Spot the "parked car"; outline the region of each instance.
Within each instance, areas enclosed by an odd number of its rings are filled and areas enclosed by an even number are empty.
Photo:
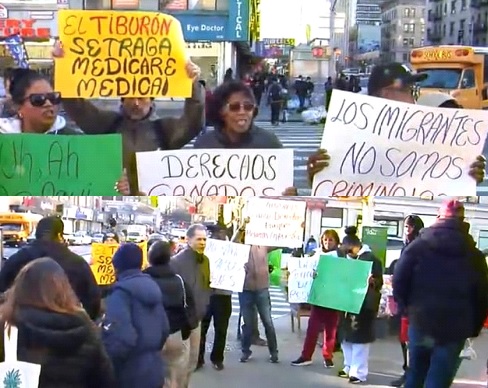
[[[91,239],[91,243],[103,243],[104,234],[102,233],[94,233]]]
[[[69,245],[80,245],[78,246],[85,245],[90,245],[92,241],[92,239],[86,232],[82,231],[78,231],[68,237],[68,241]]]
[[[126,241],[128,242],[139,243],[146,241],[147,237],[146,235],[138,231],[130,231],[132,232],[128,232],[127,235]]]

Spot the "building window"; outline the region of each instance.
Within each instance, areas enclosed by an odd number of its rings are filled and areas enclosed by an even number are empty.
[[[200,10],[219,11],[228,10],[229,4],[229,0],[188,0],[188,9],[193,10]]]
[[[409,26],[408,32],[413,33],[415,33],[415,25],[414,23],[410,23]]]
[[[409,42],[408,38],[404,38],[403,41],[403,47],[405,48],[409,46]]]
[[[408,32],[409,30],[409,24],[407,23],[406,22],[403,26],[403,30],[404,32]]]
[[[112,9],[112,1],[110,0],[83,0],[83,8],[86,10],[108,10]]]
[[[415,18],[416,11],[415,8],[411,8],[410,12],[410,16],[413,18]]]
[[[456,1],[454,0],[455,1],[451,1],[451,14],[455,14],[456,12]]]
[[[422,23],[420,26],[421,26],[421,33],[424,33],[425,31],[425,24]]]
[[[452,37],[454,34],[455,26],[455,22],[451,22],[450,24],[449,35],[450,36]]]
[[[410,47],[414,47],[415,45],[415,40],[414,38],[410,38],[409,41],[409,45]]]
[[[447,28],[446,24],[444,24],[442,29],[443,31],[443,36],[445,39],[446,35]]]
[[[409,16],[410,18],[410,8],[404,8],[403,16],[408,18]]]
[[[461,10],[466,10],[467,8],[467,1],[465,0],[461,0]]]
[[[405,62],[405,63],[409,61],[409,54],[407,53],[403,53],[403,62]]]

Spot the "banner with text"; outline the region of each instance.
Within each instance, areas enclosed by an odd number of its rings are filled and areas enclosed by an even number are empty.
[[[249,261],[250,246],[248,245],[213,239],[208,239],[206,245],[205,254],[209,259],[210,263],[211,283],[212,288],[236,292],[243,292],[245,277],[245,264]]]
[[[122,143],[120,135],[83,136],[84,135],[65,136],[37,134],[0,135],[0,164],[2,168],[0,174],[0,196],[66,196],[117,195],[114,184],[122,174]]]
[[[289,303],[308,303],[310,291],[313,281],[313,276],[320,257],[316,255],[312,257],[291,257],[288,261],[288,269],[289,273],[288,282],[288,299]]]
[[[65,57],[56,59],[55,70],[55,87],[65,98],[144,97],[191,97],[192,80],[187,77],[186,64],[185,44],[180,22],[171,15],[155,12],[121,11],[58,10],[59,38],[65,50]]]
[[[453,196],[476,196],[476,183],[468,174],[469,166],[482,151],[488,131],[488,110],[478,110],[435,108],[392,101],[334,89],[328,112],[321,146],[328,150],[331,158],[329,167],[314,176],[312,196],[408,196],[415,197],[448,195]]]
[[[190,150],[140,152],[136,154],[139,185],[140,191],[148,195],[165,196],[242,196],[248,197],[281,195],[286,188],[293,186],[293,149],[234,149],[200,150]]]
[[[114,268],[112,262],[112,257],[119,247],[119,244],[115,244],[93,243],[91,246],[91,264],[90,266],[98,285],[112,285],[116,280]],[[144,269],[148,266],[147,251],[147,242],[138,243],[143,252],[143,263],[142,268]]]
[[[246,215],[250,220],[246,227],[245,240],[246,244],[273,247],[297,248],[303,246],[304,226],[306,206],[306,201],[281,200],[261,198],[249,198],[246,208]]]

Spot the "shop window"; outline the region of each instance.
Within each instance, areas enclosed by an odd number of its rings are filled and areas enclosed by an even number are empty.
[[[402,235],[403,234],[400,230],[400,224],[399,220],[388,220],[375,217],[375,219],[376,223],[382,226],[387,227],[388,230],[387,235],[391,237],[397,237]]]
[[[478,243],[477,248],[483,251],[484,251],[488,250],[488,231],[482,230],[479,233]]]
[[[343,227],[343,214],[344,208],[337,208],[327,207],[322,211],[321,230],[323,230],[331,228],[336,229]]]

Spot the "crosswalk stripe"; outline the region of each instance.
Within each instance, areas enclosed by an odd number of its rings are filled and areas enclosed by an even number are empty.
[[[270,286],[269,292],[271,301],[272,313],[271,312],[272,319],[276,319],[284,316],[290,313],[290,306],[288,302],[285,294],[281,287],[277,286]],[[239,317],[240,310],[238,293],[232,293],[232,317]]]

